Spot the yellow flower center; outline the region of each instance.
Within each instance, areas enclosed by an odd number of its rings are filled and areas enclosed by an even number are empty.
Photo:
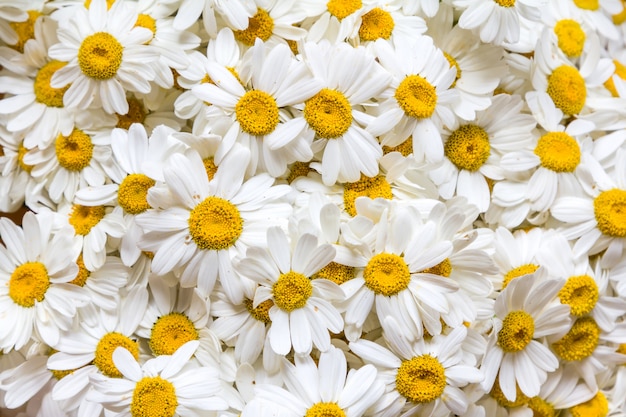
[[[158,376],[154,377],[144,377],[137,383],[133,392],[132,400],[130,406],[130,412],[132,417],[173,417],[176,413],[176,409],[178,405],[175,389],[172,383]]]
[[[350,15],[355,12],[362,7],[362,0],[330,0],[327,4],[327,8],[330,14],[336,17],[340,20]]]
[[[352,108],[348,100],[342,92],[325,88],[313,97],[305,101],[305,105],[303,114],[305,119],[318,136],[328,139],[336,138],[341,136],[348,130],[352,123]]]
[[[257,307],[253,307],[253,300],[248,299],[244,299],[244,304],[246,308],[250,314],[253,318],[264,323],[271,323],[271,320],[269,316],[269,310],[274,304],[272,300],[266,300],[260,303]]]
[[[451,134],[444,146],[444,152],[447,158],[459,169],[475,172],[486,162],[490,155],[490,147],[488,134],[479,126],[469,124],[461,126]]]
[[[581,9],[588,10],[592,10],[592,11],[600,9],[599,0],[573,0],[575,5],[579,8]]]
[[[302,176],[306,177],[309,172],[313,172],[314,170],[310,168],[310,162],[298,162],[292,163],[289,169],[289,174],[286,181],[290,184],[297,178]]]
[[[621,0],[622,5],[623,9],[621,12],[612,16],[613,23],[617,26],[621,25],[622,23],[626,22],[626,2],[623,0]]]
[[[614,75],[616,75],[623,80],[626,80],[626,66],[622,65],[618,60],[612,60],[615,66],[615,70]],[[615,84],[613,80],[613,75],[604,83],[605,88],[607,88],[611,93],[613,97],[618,97],[619,95],[616,89]],[[625,12],[624,11],[626,17],[626,10]]]
[[[315,278],[320,278],[327,279],[339,285],[352,279],[356,276],[356,271],[354,267],[352,267],[334,262],[331,262],[323,268],[318,271]]]
[[[606,235],[614,237],[626,237],[626,190],[616,189],[612,189],[600,193],[594,200],[594,211],[598,229]]]
[[[56,156],[60,166],[70,171],[81,171],[90,164],[93,154],[93,150],[94,146],[89,135],[78,129],[74,129],[69,136],[59,135],[56,140],[55,145]]]
[[[73,373],[76,369],[66,370],[54,370],[50,369],[51,374],[52,374],[55,379],[60,380],[66,376]],[[52,356],[54,354],[58,352],[57,350],[50,348],[48,354],[48,356]]]
[[[462,74],[462,72],[460,66],[454,57],[449,54],[446,52],[444,52],[444,55],[448,61],[450,65],[450,68],[455,68],[456,72],[455,79],[451,86],[451,88],[455,86],[457,81],[459,80]]]
[[[532,316],[523,310],[509,312],[503,321],[501,330],[498,333],[498,344],[502,349],[504,351],[510,353],[521,351],[530,343],[534,335],[535,325]]]
[[[17,155],[18,164],[22,170],[23,170],[28,173],[30,173],[34,167],[35,166],[31,165],[25,164],[23,160],[25,155],[29,150],[28,149],[24,147],[23,142],[19,144]]]
[[[203,159],[203,162],[209,181],[213,179],[216,173],[218,168],[215,163],[213,157],[209,157],[205,159]]]
[[[527,406],[533,411],[533,417],[556,417],[558,413],[552,405],[540,397],[537,396],[529,399]]]
[[[142,27],[148,29],[153,33],[153,38],[156,33],[157,28],[156,21],[155,19],[150,16],[146,14],[139,14],[137,20],[135,24],[135,27]]]
[[[400,394],[413,403],[426,403],[434,400],[438,398],[442,395],[446,385],[445,369],[438,359],[427,354],[402,361],[397,373],[396,378],[396,389]]]
[[[362,22],[358,32],[361,41],[374,41],[380,38],[385,39],[389,39],[391,35],[395,25],[393,18],[389,12],[377,7],[371,10],[362,16]]]
[[[598,391],[596,395],[591,399],[585,402],[572,407],[569,410],[572,416],[573,417],[606,417],[609,412],[609,406],[608,401],[605,396],[601,391]]]
[[[49,107],[63,107],[63,98],[65,91],[70,87],[68,85],[62,88],[52,88],[50,85],[50,80],[56,71],[64,67],[67,63],[56,61],[50,61],[43,66],[38,72],[35,78],[34,85],[34,90],[37,102],[44,104]]]
[[[502,7],[509,8],[509,7],[513,7],[515,4],[515,0],[494,0],[495,3]]]
[[[435,87],[430,84],[427,80],[418,75],[409,75],[400,83],[395,92],[395,97],[399,105],[404,111],[409,116],[420,119],[429,117],[434,113],[437,102],[437,95]]]
[[[411,277],[408,265],[401,256],[395,254],[385,253],[380,253],[371,258],[365,268],[363,274],[366,286],[371,290],[377,294],[388,296],[394,295],[404,290],[408,287]]]
[[[570,307],[571,314],[579,317],[591,312],[597,303],[599,296],[599,289],[594,279],[588,275],[583,275],[581,276],[573,276],[568,279],[566,283],[559,292],[559,297],[562,304],[568,304]]]
[[[360,180],[356,182],[344,184],[344,210],[352,216],[356,216],[356,211],[355,202],[358,197],[368,197],[372,199],[379,198],[392,199],[392,193],[391,186],[387,181],[385,177],[381,175],[374,177],[367,177],[362,174]]]
[[[275,99],[267,93],[259,90],[253,90],[245,93],[239,100],[235,107],[236,118],[240,123],[242,130],[252,135],[265,135],[274,131],[279,122],[279,111]]]
[[[576,140],[564,132],[550,132],[540,137],[534,152],[540,158],[541,164],[544,168],[557,172],[573,172],[579,164],[581,156],[580,148]]]
[[[552,345],[553,350],[563,359],[569,361],[580,361],[592,355],[596,348],[599,342],[600,330],[595,321],[592,317],[584,317],[578,319],[567,334],[563,338]]]
[[[557,22],[554,28],[554,31],[557,37],[558,43],[558,47],[569,57],[579,57],[582,53],[586,36],[579,23],[576,21],[569,19],[562,19]]]
[[[566,65],[562,65],[554,70],[548,77],[548,82],[547,93],[552,99],[556,107],[563,111],[564,114],[569,115],[578,114],[582,109],[586,101],[586,88],[585,81],[576,68]]]
[[[335,403],[326,403],[320,402],[312,405],[306,412],[304,417],[346,417],[345,412]]]
[[[304,307],[308,299],[312,293],[312,287],[310,279],[297,272],[291,271],[280,275],[277,281],[272,288],[274,298],[274,302],[279,308],[288,312]]]
[[[244,30],[235,30],[234,33],[235,38],[245,44],[250,46],[254,45],[256,38],[260,38],[264,42],[268,40],[272,34],[274,26],[274,21],[267,11],[259,8],[254,16],[249,18],[249,26]]]
[[[109,332],[100,339],[96,347],[94,361],[94,365],[105,375],[112,378],[121,378],[122,375],[113,362],[112,355],[117,347],[122,347],[128,350],[136,360],[139,358],[139,346],[137,342],[122,334],[117,332]]]
[[[123,47],[119,41],[112,35],[106,32],[98,32],[86,37],[81,44],[78,51],[78,61],[81,71],[87,76],[99,80],[106,80],[115,76],[122,62],[123,54]]]
[[[69,283],[82,287],[86,284],[87,281],[90,276],[91,272],[85,267],[82,252],[76,261],[79,270],[74,280],[70,281]]]
[[[534,264],[526,264],[515,268],[511,270],[504,275],[502,288],[504,289],[510,282],[512,280],[521,276],[533,273],[540,267]]]
[[[383,154],[387,154],[391,152],[399,152],[402,156],[407,157],[413,153],[413,147],[412,136],[409,136],[405,141],[398,145],[393,147],[386,146],[386,145],[382,147],[383,151]]]
[[[200,249],[207,250],[221,250],[226,249],[234,245],[240,236],[243,230],[243,221],[237,207],[228,201],[218,197],[213,196],[209,196],[192,210],[188,221],[190,233],[193,240]]]
[[[150,208],[147,198],[148,190],[155,185],[155,181],[143,174],[129,174],[121,183],[118,190],[118,203],[128,214],[139,214]]]
[[[198,340],[199,335],[192,321],[184,314],[177,312],[173,312],[166,315],[159,317],[152,328],[149,343],[150,348],[155,355],[171,355],[181,346],[186,343],[193,340]]]
[[[34,38],[34,26],[37,19],[42,14],[35,10],[27,10],[28,17],[25,21],[21,22],[9,22],[10,27],[16,32],[18,39],[17,43],[10,46],[21,53],[25,52],[24,51],[24,47],[27,41]]]
[[[40,302],[44,300],[44,296],[50,285],[49,277],[45,266],[39,262],[27,262],[17,267],[12,273],[8,284],[9,290],[9,295],[14,302],[19,306],[28,308],[34,306],[36,301]]]
[[[528,403],[529,399],[521,390],[516,382],[516,396],[514,401],[508,400],[501,390],[499,382],[499,376],[497,376],[490,393],[490,396],[495,399],[498,404],[503,407],[511,409],[512,408],[519,407]]]
[[[104,206],[85,206],[74,204],[69,216],[69,223],[74,227],[76,235],[88,235],[91,229],[99,223],[106,214]]]
[[[129,111],[124,115],[116,114],[118,121],[115,127],[122,128],[128,130],[133,123],[138,123],[143,124],[146,117],[146,113],[141,102],[137,99],[132,97],[127,100],[129,108]]]
[[[425,273],[429,273],[437,275],[444,277],[450,277],[452,270],[452,266],[448,257],[440,263],[432,267],[426,269],[421,272]]]

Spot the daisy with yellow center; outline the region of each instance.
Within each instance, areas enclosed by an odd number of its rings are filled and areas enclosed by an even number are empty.
[[[361,15],[365,12],[364,2],[361,0],[333,0],[327,1],[303,0],[299,2],[300,9],[304,11],[306,18],[302,24],[307,31],[306,40],[318,43],[324,39],[329,41],[334,44],[341,43],[348,37],[353,34],[360,20]]]

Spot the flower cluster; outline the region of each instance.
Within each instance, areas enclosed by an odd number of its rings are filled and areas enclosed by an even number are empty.
[[[27,209],[20,224],[0,217],[0,415],[15,417],[344,417],[457,416],[480,417],[626,417],[626,93],[626,1],[615,0],[0,0],[0,212]]]

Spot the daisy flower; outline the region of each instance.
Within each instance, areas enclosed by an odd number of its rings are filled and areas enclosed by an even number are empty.
[[[331,0],[327,2],[312,0],[299,0],[299,6],[305,11],[307,18],[301,25],[308,30],[306,41],[318,43],[324,38],[336,45],[342,43],[351,33],[360,17],[363,6],[362,0]]]
[[[89,376],[94,389],[87,396],[87,400],[102,404],[106,412],[116,416],[132,415],[138,417],[145,417],[157,415],[167,417],[200,417],[204,412],[221,410],[227,408],[226,402],[220,398],[220,385],[217,370],[207,367],[195,366],[189,361],[198,346],[199,342],[191,341],[183,345],[172,355],[149,360],[141,366],[127,349],[119,347],[114,350],[112,358],[115,365],[122,374],[122,378],[111,378],[96,374]]]
[[[85,109],[92,105],[103,108],[107,113],[127,114],[128,108],[125,93],[130,90],[148,94],[151,88],[149,81],[154,79],[154,70],[149,63],[157,58],[157,50],[145,44],[153,38],[153,32],[141,26],[134,26],[137,21],[137,13],[122,2],[117,2],[107,11],[106,0],[93,0],[88,9],[80,8],[70,20],[61,22],[58,32],[60,42],[50,47],[49,54],[51,58],[68,63],[64,67],[56,71],[51,79],[50,85],[54,88],[61,88],[71,84],[63,96],[63,104],[70,108]]]
[[[232,259],[238,254],[243,254],[248,246],[259,244],[263,241],[267,227],[284,223],[292,208],[281,200],[291,189],[286,185],[273,185],[275,180],[265,173],[243,181],[249,155],[247,150],[236,150],[238,163],[221,167],[210,182],[202,159],[194,150],[188,150],[183,154],[174,154],[168,160],[163,170],[165,183],[158,189],[154,187],[148,191],[148,202],[152,208],[136,216],[136,221],[144,230],[145,234],[139,245],[141,249],[155,252],[151,267],[153,272],[160,275],[184,266],[180,276],[181,287],[197,286],[205,297],[210,293],[218,276],[231,302],[243,302],[242,286],[232,267]]]
[[[270,406],[276,406],[282,409],[281,415],[288,417],[299,417],[305,415],[313,415],[359,417],[365,415],[369,408],[379,400],[384,390],[384,385],[377,377],[377,369],[370,364],[348,371],[345,355],[339,348],[331,346],[329,350],[321,353],[317,365],[310,356],[295,356],[295,365],[283,358],[282,369],[286,388],[268,384],[260,384],[255,386],[255,398],[243,409],[242,417],[264,415],[263,410],[267,410]]]
[[[89,300],[87,293],[80,287],[68,283],[76,277],[78,270],[71,251],[66,250],[72,246],[69,230],[62,229],[53,234],[51,213],[34,214],[29,212],[24,215],[21,229],[7,218],[0,218],[0,236],[4,244],[0,246],[0,348],[5,351],[23,348],[31,338],[39,339],[52,347],[59,341],[60,330],[69,330],[78,307],[86,304]]]
[[[267,311],[272,324],[268,335],[271,349],[278,354],[287,355],[293,346],[294,353],[308,356],[313,346],[323,352],[330,348],[330,336],[328,332],[338,333],[343,330],[343,320],[334,303],[344,300],[344,293],[338,285],[323,278],[311,279],[318,271],[330,263],[335,256],[335,249],[329,244],[319,245],[317,237],[308,233],[299,236],[290,244],[286,234],[278,226],[267,229],[267,241],[268,249],[252,247],[247,250],[246,255],[237,265],[237,269],[245,276],[259,284],[256,290],[251,308],[256,308],[262,303],[270,299],[273,304]]]
[[[507,401],[516,401],[516,386],[526,396],[533,397],[539,394],[540,388],[547,378],[547,373],[556,370],[560,364],[557,358],[541,341],[545,336],[558,337],[566,333],[570,326],[569,306],[554,301],[563,284],[561,280],[543,280],[539,283],[535,274],[529,274],[512,280],[496,299],[493,329],[488,338],[488,343],[482,362],[481,369],[486,376],[481,385],[485,391],[491,390],[497,375],[499,387]]]
[[[363,339],[349,343],[350,350],[368,363],[375,365],[383,382],[386,386],[385,394],[372,410],[374,416],[409,415],[423,414],[430,415],[447,415],[451,413],[462,415],[470,405],[468,399],[461,388],[470,383],[481,382],[482,373],[473,365],[464,361],[460,350],[468,331],[462,326],[454,329],[447,335],[442,334],[434,336],[428,342],[423,338],[411,343],[401,333],[394,330],[395,320],[390,317],[384,320],[389,321],[385,334],[389,350],[379,344]]]
[[[381,144],[393,147],[398,145],[412,135],[413,154],[417,161],[438,162],[443,159],[443,145],[440,131],[443,125],[449,126],[454,123],[453,105],[458,99],[458,93],[452,86],[456,76],[456,69],[451,67],[443,52],[434,45],[431,36],[418,36],[413,42],[399,43],[393,48],[389,42],[377,39],[375,46],[376,55],[381,64],[393,77],[389,88],[381,98],[378,114],[369,124],[366,130],[374,136],[382,136]]]
[[[610,40],[616,40],[620,36],[616,26],[610,17],[623,12],[623,5],[621,1],[617,0],[607,0],[602,2],[598,2],[583,0],[572,0],[573,4],[578,10],[584,22],[604,37]]]

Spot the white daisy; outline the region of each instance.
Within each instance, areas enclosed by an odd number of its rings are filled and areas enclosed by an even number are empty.
[[[327,39],[333,44],[340,44],[348,37],[361,16],[363,5],[361,0],[331,0],[327,2],[312,0],[299,0],[299,5],[305,12],[308,17],[301,25],[308,30],[306,41],[318,43],[323,39]]]
[[[623,11],[623,4],[618,0],[607,0],[600,2],[580,0],[572,0],[573,5],[578,9],[584,22],[604,37],[613,40],[618,39],[619,33],[614,23],[610,17]]]

